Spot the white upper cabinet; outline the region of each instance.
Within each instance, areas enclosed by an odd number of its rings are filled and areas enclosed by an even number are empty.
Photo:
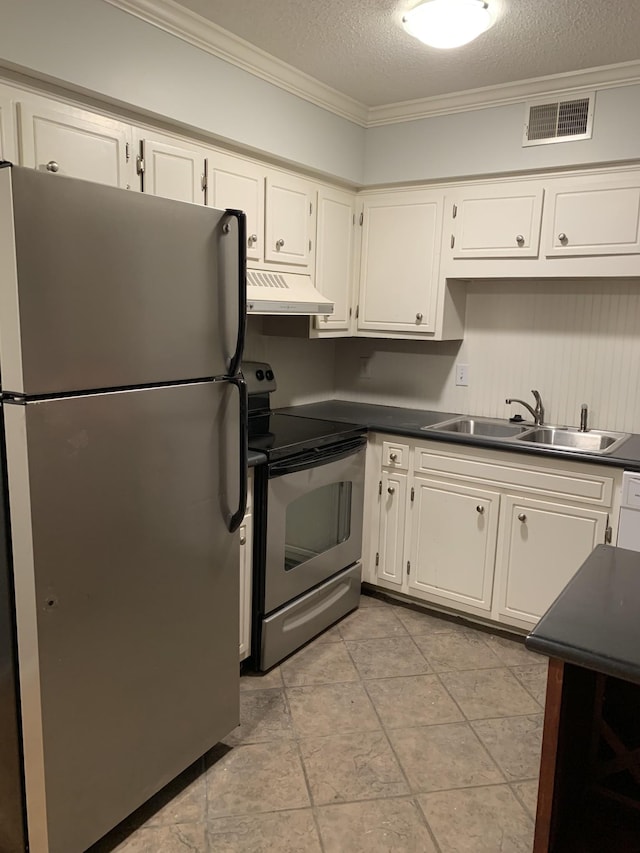
[[[547,257],[640,254],[640,172],[632,172],[619,176],[602,176],[595,183],[587,178],[574,178],[552,184],[548,192],[544,242]]]
[[[487,258],[538,257],[544,188],[540,184],[524,183],[489,185],[464,188],[447,199],[452,225],[452,245],[454,258]]]
[[[170,199],[200,204],[205,204],[205,176],[206,164],[203,150],[196,147],[185,146],[158,140],[157,138],[145,138],[140,140],[140,153],[137,160],[138,172],[142,174],[144,192]]]
[[[435,332],[438,297],[440,247],[442,232],[443,196],[440,192],[416,191],[387,193],[364,197],[358,320],[357,330],[373,330],[399,334],[406,337]]]
[[[268,264],[286,264],[307,271],[310,267],[312,256],[315,215],[314,206],[316,191],[313,185],[296,177],[270,171],[266,179],[265,251],[264,258]]]
[[[132,171],[129,167],[131,147],[131,131],[128,125],[92,113],[63,105],[50,106],[46,101],[22,101],[18,106],[18,114],[20,134],[20,164],[30,167],[119,187],[130,188]]]
[[[320,292],[334,302],[334,312],[330,315],[322,315],[315,318],[316,329],[329,332],[348,332],[351,327],[352,312],[355,194],[327,187],[320,187],[318,193],[315,285]]]
[[[4,87],[0,87],[0,160],[7,160],[11,162],[17,162],[17,153],[15,145],[15,129],[13,105],[10,91],[5,91]]]
[[[264,257],[264,219],[265,173],[263,168],[247,160],[210,150],[208,158],[208,205],[220,209],[230,208],[244,211],[247,219],[247,260],[262,261]]]

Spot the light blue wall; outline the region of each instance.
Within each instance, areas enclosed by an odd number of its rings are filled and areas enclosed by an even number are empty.
[[[477,175],[640,159],[640,85],[605,89],[597,93],[596,99],[592,139],[522,148],[522,137],[525,115],[525,104],[520,103],[371,128],[367,130],[365,149],[364,182],[368,185]]]
[[[365,129],[251,75],[100,0],[0,0],[0,62],[82,89],[142,111],[169,118],[180,123],[354,183],[362,183]]]

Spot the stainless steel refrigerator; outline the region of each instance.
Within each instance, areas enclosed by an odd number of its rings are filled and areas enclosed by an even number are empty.
[[[227,734],[239,722],[238,693],[239,527],[246,500],[246,398],[239,370],[245,327],[244,215],[236,211],[219,211],[7,165],[0,169],[0,367],[2,390],[2,523],[0,544],[0,851],[42,853],[81,853]]]

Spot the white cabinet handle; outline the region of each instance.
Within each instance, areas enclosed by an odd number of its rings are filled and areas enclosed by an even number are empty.
[[[251,247],[253,245],[257,242],[258,238],[256,234],[253,234],[248,237],[248,243]]]
[[[59,171],[59,165],[56,161],[52,160],[53,161],[49,161],[46,165],[46,169],[51,172],[55,173]]]
[[[516,241],[519,246],[521,246],[525,243],[524,237],[521,233],[516,236]]]
[[[285,242],[284,239],[281,238],[276,241],[276,249],[280,250],[283,246],[284,247]]]
[[[567,241],[567,237],[565,233],[563,232],[561,232],[558,236],[558,240],[562,243],[568,242]]]
[[[517,517],[520,522],[526,522],[527,518],[525,513],[519,513]]]
[[[480,515],[484,514],[485,509],[484,506],[480,505],[477,505],[476,510]]]
[[[416,313],[416,320],[417,322],[421,322],[423,318],[423,314],[421,313]]]

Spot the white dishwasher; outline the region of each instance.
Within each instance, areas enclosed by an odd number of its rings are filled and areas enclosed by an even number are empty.
[[[617,541],[618,547],[636,551],[640,551],[640,473],[634,472],[623,472],[622,496]]]

